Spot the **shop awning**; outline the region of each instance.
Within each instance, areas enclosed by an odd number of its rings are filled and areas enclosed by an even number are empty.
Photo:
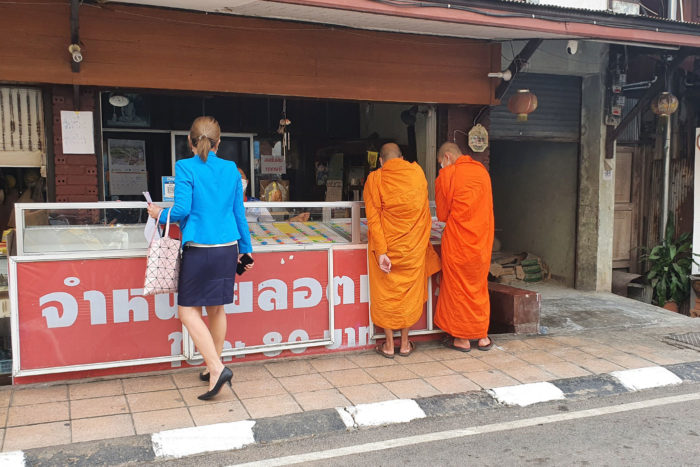
[[[588,39],[644,45],[656,45],[700,47],[700,24],[590,10],[572,9],[501,0],[453,1],[449,2],[437,0],[431,2],[356,0],[201,0],[194,2],[187,0],[119,0],[126,3],[245,16],[317,23],[360,29],[500,41],[504,40],[538,38],[547,39]]]

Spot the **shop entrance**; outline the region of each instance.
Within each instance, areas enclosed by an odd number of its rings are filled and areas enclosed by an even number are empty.
[[[219,121],[223,134],[219,155],[236,163],[249,180],[247,198],[267,201],[361,201],[364,181],[369,172],[378,166],[377,153],[384,142],[393,141],[399,143],[406,159],[419,162],[426,172],[430,187],[434,185],[430,175],[435,173],[435,113],[433,107],[424,105],[305,99],[289,99],[261,96],[223,95],[213,96],[132,92],[103,91],[101,95],[102,164],[104,172],[102,195],[105,200],[142,200],[141,192],[148,190],[156,201],[161,200],[163,177],[174,175],[174,164],[178,159],[192,155],[187,146],[187,132],[192,121],[199,115],[212,115]],[[288,125],[280,125],[281,120],[289,121]]]

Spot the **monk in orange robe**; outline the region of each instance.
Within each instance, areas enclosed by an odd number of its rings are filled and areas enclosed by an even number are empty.
[[[448,347],[465,352],[471,349],[470,340],[478,340],[478,349],[489,350],[493,343],[488,335],[490,308],[487,279],[494,237],[494,224],[492,191],[489,173],[481,163],[462,153],[456,144],[448,142],[442,145],[438,152],[438,161],[442,167],[436,182],[436,205],[438,219],[446,223],[442,236],[441,250],[442,274],[434,323],[450,335],[442,342]]]
[[[375,351],[388,358],[393,358],[395,353],[393,336],[394,330],[400,330],[401,340],[399,355],[408,357],[416,345],[408,339],[408,329],[420,319],[427,296],[427,279],[440,269],[438,256],[430,243],[431,222],[426,179],[423,171],[417,163],[404,160],[398,146],[393,143],[386,143],[380,150],[381,168],[369,174],[363,191],[368,227],[368,266],[370,286],[370,310],[372,322],[383,329],[387,338],[385,342],[376,346]]]

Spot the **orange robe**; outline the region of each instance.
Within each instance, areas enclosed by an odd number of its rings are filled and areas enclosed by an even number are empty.
[[[492,191],[490,177],[484,166],[468,156],[460,156],[455,163],[440,170],[436,183],[436,205],[438,219],[446,223],[442,236],[441,251],[442,273],[434,322],[440,328],[454,337],[466,339],[483,338],[487,336],[490,314],[490,307],[487,280],[494,236],[494,225]]]
[[[398,158],[387,161],[382,168],[370,173],[366,181],[363,194],[368,225],[368,267],[370,286],[370,312],[373,323],[378,326],[395,330],[409,327],[416,323],[422,314],[423,306],[427,299],[427,278],[440,270],[439,259],[430,242],[431,223],[426,178],[419,165]],[[391,272],[387,274],[379,268],[378,258],[386,253],[392,263]]]

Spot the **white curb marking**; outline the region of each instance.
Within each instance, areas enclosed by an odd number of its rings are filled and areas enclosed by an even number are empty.
[[[388,401],[352,406],[346,408],[347,412],[351,415],[354,420],[354,425],[361,427],[364,426],[376,426],[394,423],[399,423],[408,422],[415,419],[427,417],[425,413],[414,400],[408,399],[389,400]],[[343,419],[347,426],[346,418]]]
[[[153,448],[156,457],[173,457],[177,458],[205,452],[239,449],[247,445],[255,443],[252,428],[256,421],[246,420],[232,423],[223,423],[204,426],[163,431],[152,435]]]
[[[355,423],[353,418],[352,415],[348,412],[349,408],[347,409],[343,407],[337,407],[336,410],[340,416],[343,422],[347,428],[353,428],[355,427]]]
[[[488,391],[495,399],[502,403],[509,405],[527,406],[537,403],[555,400],[565,399],[563,392],[551,383],[547,382],[539,382],[537,383],[524,384],[513,386],[495,388]]]
[[[12,451],[10,452],[6,452],[0,453],[0,465],[4,467],[25,467],[25,457],[23,451]]]
[[[275,467],[323,461],[345,456],[357,456],[364,453],[376,452],[424,443],[430,443],[490,433],[494,433],[574,420],[590,418],[605,415],[620,413],[700,400],[700,393],[694,393],[657,399],[572,412],[562,413],[544,416],[465,428],[392,439],[319,451],[261,460],[240,464],[234,464],[240,467]],[[323,465],[334,465],[328,461]]]
[[[658,366],[644,368],[616,371],[609,374],[617,380],[630,391],[635,391],[652,388],[673,385],[681,384],[682,380],[673,373],[665,368]]]

